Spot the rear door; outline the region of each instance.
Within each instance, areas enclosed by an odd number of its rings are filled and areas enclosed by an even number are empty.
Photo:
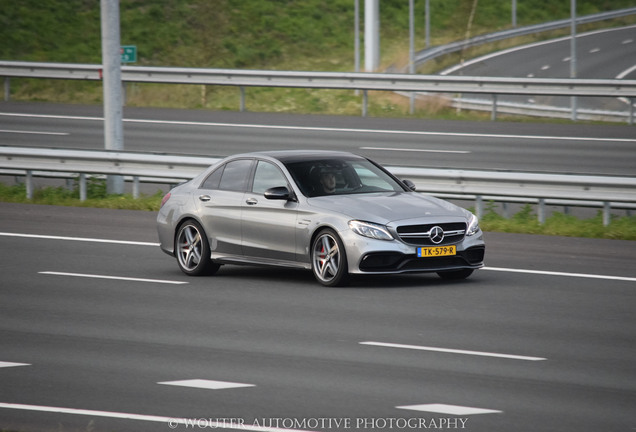
[[[238,159],[226,163],[210,174],[202,184],[195,198],[199,207],[202,222],[209,240],[212,255],[242,255],[241,236],[241,214],[245,193],[250,177],[254,159]]]

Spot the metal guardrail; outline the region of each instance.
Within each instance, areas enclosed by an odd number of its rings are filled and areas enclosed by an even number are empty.
[[[238,86],[241,90],[241,112],[245,109],[244,87],[287,87],[325,89],[342,89],[363,90],[362,116],[367,116],[368,90],[444,93],[485,94],[493,96],[492,110],[496,112],[496,95],[534,95],[620,97],[631,99],[636,97],[636,80],[563,78],[565,79],[454,76],[397,74],[281,71],[215,69],[161,67],[123,66],[121,72],[122,82],[211,85]],[[101,65],[0,61],[0,76],[11,77],[92,80],[101,80]],[[632,108],[627,119],[632,125],[634,113]],[[5,99],[10,91],[5,80]]]
[[[367,116],[368,90],[400,92],[425,92],[493,95],[492,118],[496,118],[497,103],[496,97],[503,94],[532,95],[622,97],[630,99],[628,118],[630,124],[634,123],[632,98],[636,97],[636,80],[600,79],[596,80],[570,79],[476,77],[424,75],[413,75],[402,73],[347,73],[214,69],[122,66],[121,77],[123,82],[238,86],[241,90],[240,111],[245,109],[245,87],[287,87],[325,89],[344,89],[363,90],[362,115]],[[0,61],[0,75],[5,77],[4,92],[6,101],[10,99],[10,77],[91,80],[97,81],[102,79],[102,65],[28,62]],[[524,34],[534,33],[562,27],[568,24],[569,19],[502,31],[421,51],[417,55],[415,62],[419,64],[435,57],[457,51],[468,47]],[[619,17],[636,13],[636,8],[630,8],[577,18],[577,24]]]
[[[636,177],[591,176],[495,171],[487,171],[394,167],[387,167],[395,176],[413,180],[419,191],[434,195],[476,200],[476,212],[480,217],[483,213],[483,203],[485,199],[504,202],[514,202],[518,199],[533,200],[539,205],[538,217],[542,223],[545,219],[545,206],[553,199],[565,205],[580,206],[602,206],[605,226],[610,223],[610,212],[612,208],[636,208]],[[162,179],[172,183],[191,179],[212,164],[218,162],[219,158],[108,151],[51,149],[0,146],[0,169],[10,170],[14,173],[21,171],[26,177],[27,197],[32,198],[34,173],[77,173],[79,179],[80,199],[86,199],[86,174],[114,174],[133,177],[133,195],[138,195],[138,184],[145,178],[155,182]]]
[[[330,89],[349,89],[420,92],[498,94],[578,96],[628,97],[636,97],[636,80],[564,78],[560,79],[536,78],[452,76],[370,73],[358,73],[246,70],[162,67],[122,66],[122,82],[186,84],[268,87],[288,87]],[[101,80],[101,65],[0,61],[0,76],[10,77]]]
[[[571,26],[571,19],[565,19],[533,25],[514,28],[488,34],[476,36],[468,39],[425,49],[420,51],[415,54],[415,62],[417,66],[441,56],[460,51],[468,48],[515,37],[544,32]],[[578,25],[605,20],[636,14],[636,7],[629,8],[589,15],[576,18],[576,24]],[[407,71],[405,67],[402,71]]]

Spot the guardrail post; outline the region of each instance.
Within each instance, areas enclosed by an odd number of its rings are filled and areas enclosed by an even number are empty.
[[[634,100],[633,98],[629,98],[629,123],[630,125],[634,125]]]
[[[603,226],[607,227],[610,224],[611,220],[611,206],[610,202],[607,202],[607,201],[603,203]]]
[[[538,201],[538,220],[540,224],[544,224],[546,219],[545,199],[541,197]]]
[[[33,174],[32,170],[27,170],[26,173],[26,177],[25,181],[26,185],[26,198],[30,200],[33,198]]]
[[[483,214],[483,197],[480,195],[476,195],[476,210],[475,210],[477,218],[480,219],[482,218]]]
[[[10,100],[10,77],[5,77],[4,82],[4,101],[7,102]]]
[[[240,91],[240,112],[244,112],[245,110],[245,89],[244,85],[239,87]]]
[[[139,198],[140,190],[140,181],[139,176],[133,176],[133,190],[132,188],[133,198],[135,199]]]
[[[493,94],[492,97],[492,104],[491,121],[496,121],[497,119],[497,94]]]
[[[503,217],[507,219],[510,217],[509,208],[508,202],[504,202],[506,201],[502,202],[502,209]]]
[[[367,112],[368,96],[368,92],[365,88],[365,90],[363,90],[363,99],[362,112],[362,116],[365,117],[367,116]]]
[[[87,198],[87,185],[86,174],[84,173],[80,173],[79,176],[79,197],[80,201],[85,201]]]

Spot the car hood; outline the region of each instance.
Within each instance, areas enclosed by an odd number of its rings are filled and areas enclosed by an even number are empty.
[[[382,193],[338,195],[310,198],[307,200],[309,205],[321,209],[340,213],[352,218],[386,225],[392,222],[397,221],[427,217],[459,217],[464,219],[468,218],[468,211],[449,202],[415,192]]]

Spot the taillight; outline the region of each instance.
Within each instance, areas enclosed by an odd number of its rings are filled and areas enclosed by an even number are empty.
[[[171,195],[171,194],[169,191],[163,198],[161,202],[160,208],[163,207],[166,202],[170,199]]]

